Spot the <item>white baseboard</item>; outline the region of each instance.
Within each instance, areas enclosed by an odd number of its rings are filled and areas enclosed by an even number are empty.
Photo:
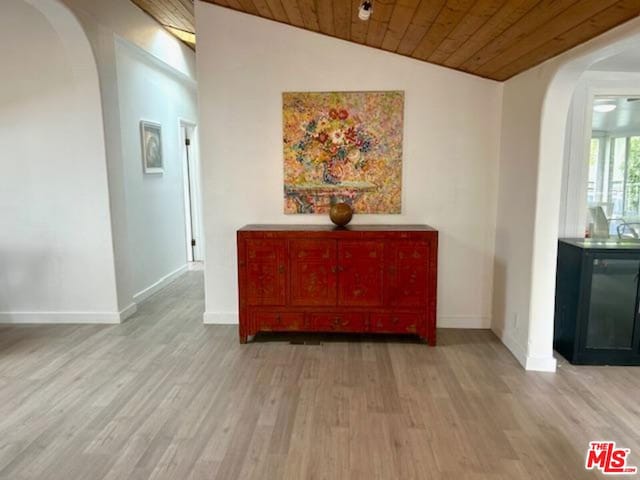
[[[483,317],[467,315],[451,315],[447,316],[438,316],[437,321],[437,327],[440,328],[476,329],[487,329],[491,328],[491,321],[490,317]]]
[[[0,323],[3,324],[117,324],[121,323],[121,312],[0,312]]]
[[[120,323],[124,322],[126,320],[137,312],[137,305],[136,303],[132,303],[119,312],[119,317]]]
[[[183,274],[188,271],[188,266],[189,265],[185,264],[174,271],[166,275],[153,284],[137,293],[133,295],[133,301],[136,305],[140,303],[154,294],[174,281]]]
[[[502,342],[511,352],[519,363],[526,369],[527,361],[527,349],[516,340],[513,336],[508,333],[495,329],[494,328],[494,332]]]
[[[205,312],[203,316],[203,324],[210,324],[233,325],[239,323],[238,314],[237,312]]]
[[[526,358],[525,369],[529,371],[550,372],[555,372],[557,365],[557,360],[553,356],[549,357],[543,357],[527,356]]]
[[[494,329],[494,331],[504,344],[511,352],[521,365],[528,371],[551,372],[556,372],[557,360],[553,356],[547,357],[538,357],[529,355],[527,349],[510,334]]]
[[[133,302],[119,312],[0,312],[0,324],[120,324],[137,312],[137,304],[155,293],[175,280],[188,270],[188,266],[185,265],[163,277],[158,281],[149,287],[140,292],[133,297]]]

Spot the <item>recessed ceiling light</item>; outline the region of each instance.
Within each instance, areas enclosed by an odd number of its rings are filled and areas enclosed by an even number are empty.
[[[360,20],[366,21],[369,19],[372,13],[373,7],[373,2],[368,0],[364,0],[361,4],[359,9],[358,16]]]
[[[593,107],[594,111],[601,113],[607,113],[612,111],[616,109],[618,107],[614,104],[598,104]]]

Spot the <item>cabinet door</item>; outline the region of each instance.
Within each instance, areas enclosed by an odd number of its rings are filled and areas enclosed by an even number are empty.
[[[338,241],[338,248],[338,304],[346,306],[378,306],[383,304],[383,285],[384,245],[382,241],[357,241]]]
[[[388,265],[389,279],[388,286],[389,302],[396,306],[425,306],[427,301],[428,270],[429,260],[429,242],[395,241],[390,241],[387,246],[389,260]]]
[[[332,306],[336,304],[337,286],[337,278],[336,267],[337,257],[335,240],[290,240],[291,293],[291,304],[299,306]]]
[[[285,241],[276,239],[248,239],[246,243],[247,301],[248,305],[284,305],[286,288]]]
[[[598,258],[594,258],[591,263],[591,282],[584,347],[589,350],[623,350],[630,351],[633,346],[634,329],[636,329],[637,309],[638,277],[640,273],[640,259],[615,258],[602,256]]]

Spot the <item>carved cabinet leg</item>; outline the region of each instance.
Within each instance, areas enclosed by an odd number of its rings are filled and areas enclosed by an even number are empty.
[[[239,339],[240,344],[246,344],[248,339],[248,336],[246,335],[241,335],[240,334]]]
[[[426,342],[431,346],[435,346],[436,344],[436,329],[434,328],[429,328],[427,332],[425,337],[424,337]]]

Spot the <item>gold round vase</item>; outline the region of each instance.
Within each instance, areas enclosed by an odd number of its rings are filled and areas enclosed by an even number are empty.
[[[331,221],[336,225],[341,227],[347,225],[351,220],[353,216],[353,209],[349,204],[342,202],[336,203],[331,206],[329,214]]]

